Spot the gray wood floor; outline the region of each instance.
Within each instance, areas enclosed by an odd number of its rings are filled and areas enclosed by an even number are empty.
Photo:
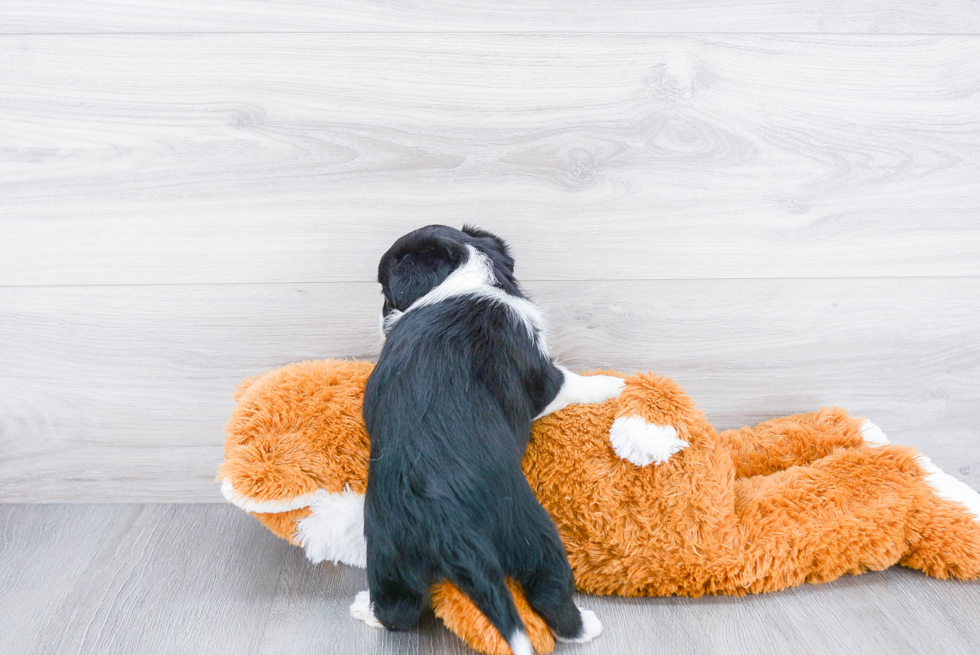
[[[81,505],[0,505],[0,654],[133,653],[241,654],[459,653],[470,652],[429,614],[417,631],[394,635],[368,628],[348,617],[346,607],[366,582],[362,569],[309,564],[300,550],[276,538],[245,513],[226,504],[166,505],[117,504]],[[607,630],[598,640],[586,646],[559,646],[557,653],[603,654],[678,653],[980,653],[980,584],[939,581],[896,567],[885,572],[843,578],[827,585],[808,585],[777,593],[743,598],[722,597],[633,599],[581,596],[580,605],[597,610]]]

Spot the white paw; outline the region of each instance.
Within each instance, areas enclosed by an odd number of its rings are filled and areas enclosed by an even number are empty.
[[[666,426],[648,423],[642,417],[630,416],[617,418],[610,429],[610,441],[617,455],[639,466],[646,466],[652,463],[662,463],[667,461],[672,455],[689,446],[688,442],[678,438],[676,429],[672,426]]]
[[[587,386],[583,391],[583,399],[578,402],[587,404],[590,403],[598,403],[609,399],[618,397],[625,386],[625,380],[619,377],[602,375],[586,376]]]
[[[375,617],[371,607],[369,591],[362,591],[356,594],[354,602],[350,607],[350,615],[354,618],[362,621],[372,627],[379,628],[383,628],[382,624]]]
[[[602,631],[603,627],[596,614],[592,611],[579,608],[583,624],[580,636],[573,638],[563,638],[557,635],[554,637],[559,641],[565,643],[574,643],[579,644],[589,642],[599,635]]]
[[[884,432],[875,424],[868,420],[864,420],[860,427],[861,434],[866,444],[872,447],[879,447],[891,443]]]
[[[537,419],[557,411],[571,404],[588,404],[602,402],[609,399],[618,397],[625,385],[625,380],[619,377],[602,375],[590,376],[582,376],[572,373],[566,369],[559,367],[564,376],[563,384],[557,395],[542,412],[534,418]]]

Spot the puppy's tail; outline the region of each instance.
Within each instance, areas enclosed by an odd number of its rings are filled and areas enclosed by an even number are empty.
[[[467,566],[467,570],[455,570],[448,576],[450,581],[466,594],[494,627],[500,632],[514,655],[534,655],[533,649],[517,609],[512,595],[506,584],[502,572],[485,569],[474,571]]]

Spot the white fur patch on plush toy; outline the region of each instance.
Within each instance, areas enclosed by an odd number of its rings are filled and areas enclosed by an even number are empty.
[[[931,462],[930,458],[920,454],[916,457],[916,461],[928,474],[925,480],[931,486],[938,497],[962,504],[973,515],[975,520],[980,522],[980,494],[964,482],[948,474]]]
[[[868,420],[864,420],[860,427],[861,434],[866,444],[871,447],[878,447],[891,443],[884,432],[875,424]]]
[[[281,513],[309,506],[313,501],[316,495],[315,493],[306,494],[288,499],[267,501],[255,500],[239,493],[231,484],[229,479],[222,480],[221,491],[226,500],[246,511],[257,513]]]
[[[629,461],[638,466],[646,466],[652,463],[660,464],[667,461],[672,455],[689,446],[688,442],[678,438],[676,429],[672,426],[660,425],[648,423],[640,416],[627,416],[616,419],[610,429],[610,440],[614,450],[618,456]]]
[[[303,547],[307,557],[311,562],[316,563],[329,560],[334,563],[343,563],[360,567],[366,567],[366,543],[363,535],[364,513],[364,496],[346,489],[340,493],[331,493],[324,490],[318,491],[310,505],[311,514],[297,522],[296,539]]]

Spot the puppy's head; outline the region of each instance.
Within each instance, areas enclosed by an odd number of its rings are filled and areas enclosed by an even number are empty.
[[[514,294],[520,293],[514,275],[514,261],[505,242],[494,234],[467,225],[461,230],[441,225],[430,225],[411,232],[398,239],[383,256],[379,264],[378,277],[384,296],[383,319],[394,311],[403,312],[417,300],[442,283],[457,269],[470,262],[470,245],[489,262],[487,283]]]

